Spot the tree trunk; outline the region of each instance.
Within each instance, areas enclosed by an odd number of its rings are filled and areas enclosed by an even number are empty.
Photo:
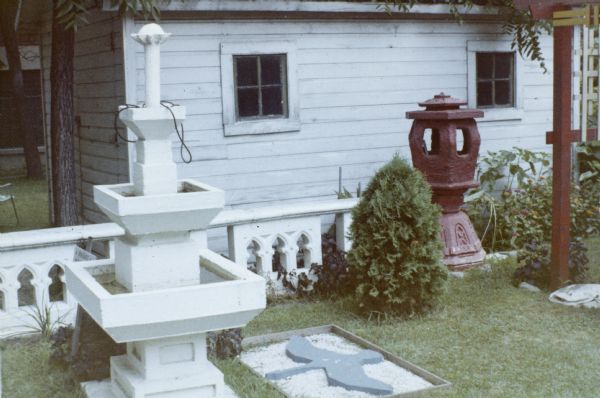
[[[15,24],[16,2],[13,0],[0,0],[0,28],[6,52],[12,84],[13,97],[17,130],[19,136],[21,140],[26,162],[27,174],[28,178],[40,178],[43,174],[41,163],[37,146],[36,137],[33,129],[28,128],[25,93],[17,35],[14,29]]]
[[[54,216],[54,223],[58,226],[74,225],[78,223],[78,210],[76,190],[75,158],[74,147],[74,101],[73,97],[74,59],[74,29],[65,27],[57,21],[56,8],[58,0],[53,0],[54,7],[52,27],[51,72],[51,145],[52,179],[52,189]]]

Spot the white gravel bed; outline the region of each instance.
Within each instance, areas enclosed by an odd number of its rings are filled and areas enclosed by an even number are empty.
[[[313,370],[284,379],[273,381],[288,397],[301,398],[354,398],[373,397],[376,395],[355,391],[350,391],[340,387],[329,386],[326,375],[324,370]],[[431,387],[432,383],[389,361],[385,360],[380,363],[363,365],[364,372],[370,377],[391,385],[394,391],[393,395],[415,391]],[[288,357],[285,352],[287,341],[256,347],[242,353],[241,358],[242,362],[263,376],[268,372],[296,367],[301,365]],[[358,353],[362,348],[338,335],[330,333],[307,336],[308,340],[317,347],[344,354]]]

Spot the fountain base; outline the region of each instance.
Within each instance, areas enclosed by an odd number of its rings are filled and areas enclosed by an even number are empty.
[[[104,392],[105,396],[117,398],[172,398],[179,397],[210,398],[223,396],[224,383],[223,374],[207,359],[206,344],[206,333],[193,335],[128,343],[126,355],[111,358],[111,383],[109,391]],[[88,394],[88,398],[97,396]]]
[[[112,392],[111,380],[107,379],[108,380],[86,382],[81,384],[82,389],[84,393],[82,397],[89,398],[117,398]],[[223,389],[223,393],[222,398],[239,398],[235,393],[229,386],[225,384]]]

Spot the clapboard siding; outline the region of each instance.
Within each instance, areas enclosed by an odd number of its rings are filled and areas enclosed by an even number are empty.
[[[227,206],[245,206],[266,202],[331,197],[337,188],[338,167],[343,166],[344,185],[353,191],[360,182],[364,186],[376,171],[396,153],[409,159],[408,137],[411,121],[404,118],[407,111],[418,109],[417,103],[443,91],[460,98],[467,97],[467,41],[504,39],[499,25],[490,24],[429,22],[316,21],[163,21],[163,28],[174,35],[162,46],[162,97],[187,107],[188,117],[185,123],[186,139],[195,160],[189,165],[180,161],[178,141],[174,141],[173,154],[179,165],[179,177],[196,178],[226,190]],[[294,40],[297,46],[297,72],[299,84],[301,131],[293,133],[225,137],[223,131],[220,46],[222,42],[248,41],[259,42]],[[480,123],[483,152],[519,146],[535,149],[545,149],[544,134],[551,128],[552,88],[551,74],[543,74],[536,62],[524,62],[523,119]],[[144,95],[143,47],[136,44],[135,66],[136,80],[135,98],[141,100]],[[547,64],[551,65],[551,38],[543,38]]]
[[[266,202],[331,197],[337,188],[338,167],[343,166],[344,186],[353,191],[360,182],[364,186],[378,169],[396,153],[409,159],[408,137],[411,121],[404,118],[407,111],[418,109],[417,103],[443,91],[460,98],[467,97],[467,41],[503,39],[499,25],[466,23],[461,26],[452,22],[282,21],[237,21],[193,22],[163,21],[163,28],[174,35],[162,46],[162,97],[187,107],[188,117],[185,123],[186,139],[195,160],[190,164],[183,164],[179,156],[179,143],[174,141],[173,156],[179,163],[179,175],[183,178],[196,178],[226,190],[227,206],[245,206]],[[229,137],[224,137],[221,93],[220,42],[251,41],[259,43],[274,40],[293,40],[297,45],[297,72],[299,83],[301,128],[300,132]],[[520,146],[535,149],[545,149],[544,134],[550,129],[552,113],[552,74],[543,74],[536,62],[524,62],[523,119],[480,123],[483,152]],[[135,45],[136,81],[135,97],[140,101],[144,96],[143,47]],[[551,40],[545,37],[543,43],[548,65],[551,65]]]
[[[76,35],[74,66],[76,113],[79,123],[77,134],[79,155],[78,168],[83,219],[87,222],[101,222],[107,220],[94,205],[91,186],[95,185],[125,182],[129,181],[127,144],[116,142],[113,127],[114,113],[124,101],[122,22],[115,14],[96,11],[87,16],[89,23],[79,28]]]

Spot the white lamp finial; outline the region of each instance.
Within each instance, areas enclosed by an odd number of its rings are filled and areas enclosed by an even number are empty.
[[[137,34],[132,34],[132,37],[139,43],[144,45],[145,55],[145,97],[146,107],[160,107],[160,96],[160,45],[165,42],[171,33],[165,33],[159,25],[154,23],[150,23],[143,26]]]

